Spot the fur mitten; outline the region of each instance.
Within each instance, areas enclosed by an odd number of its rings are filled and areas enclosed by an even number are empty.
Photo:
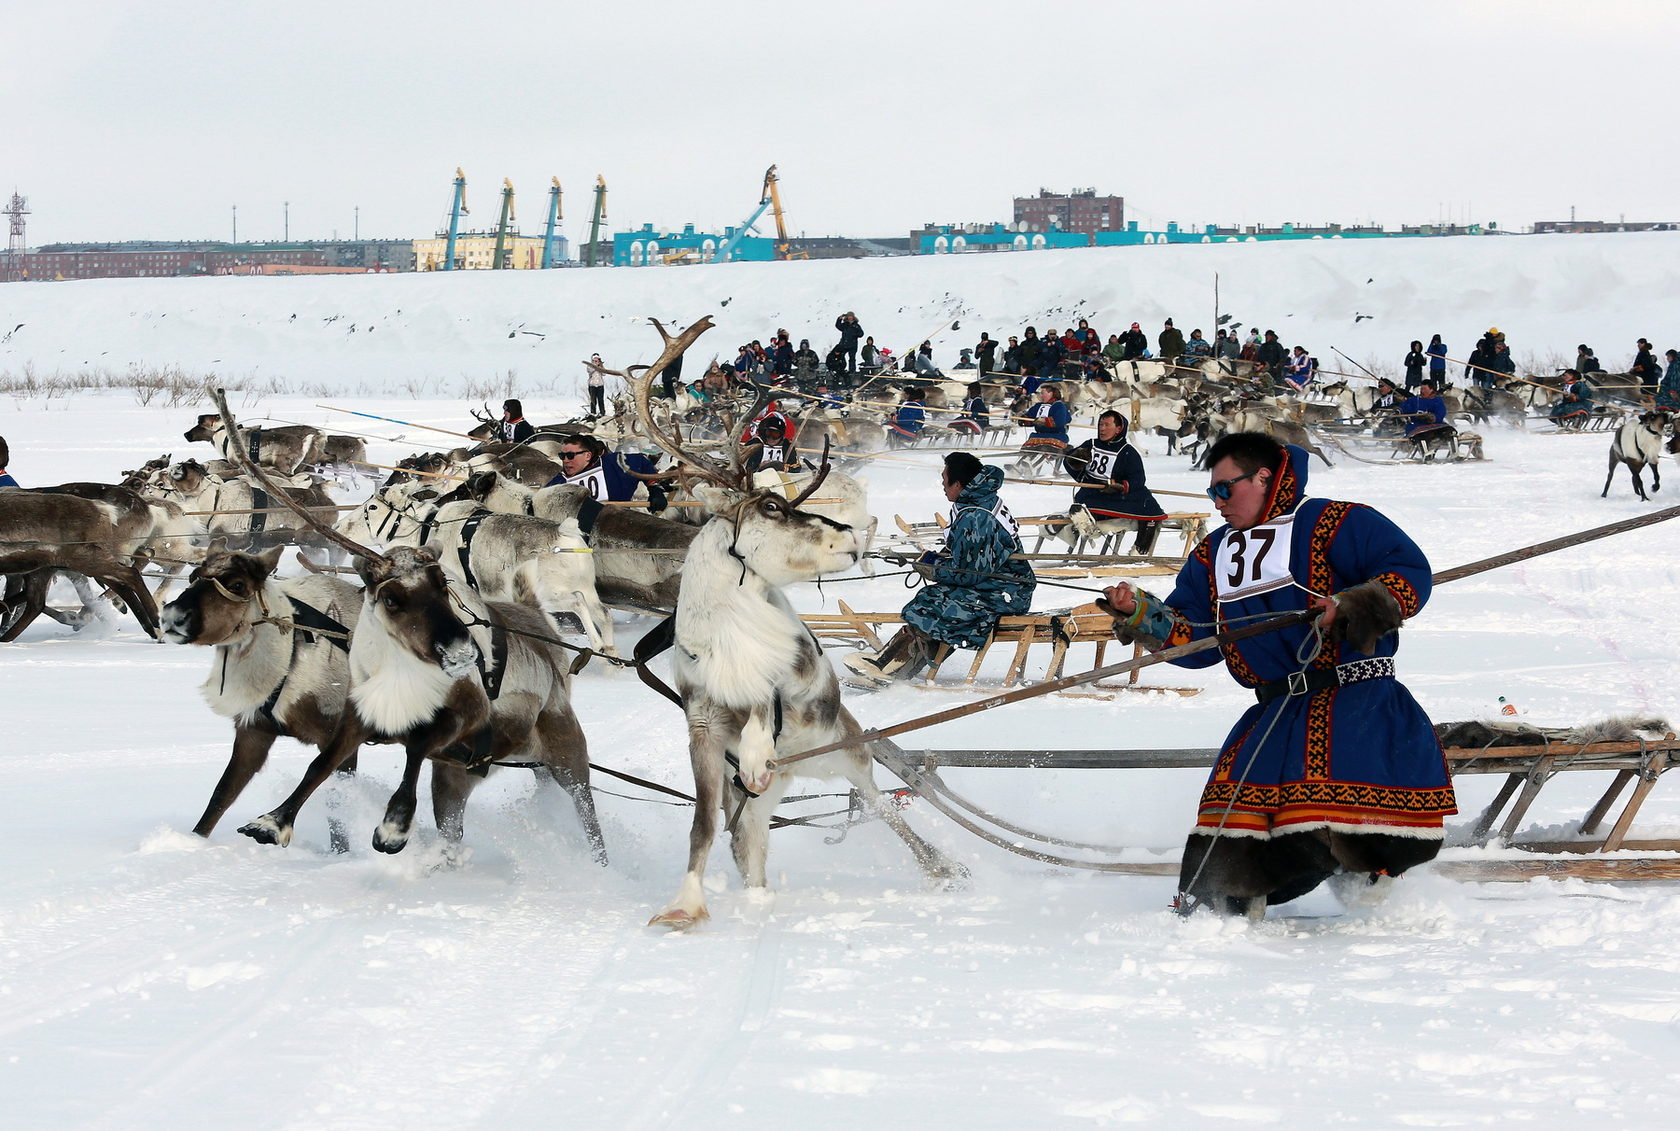
[[[1336,641],[1346,640],[1357,652],[1368,655],[1374,653],[1379,637],[1399,628],[1404,620],[1399,604],[1390,590],[1375,580],[1370,580],[1336,594],[1337,616],[1331,627],[1331,636]]]

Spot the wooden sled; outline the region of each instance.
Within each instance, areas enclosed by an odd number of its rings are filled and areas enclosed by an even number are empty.
[[[1003,617],[976,653],[965,676],[959,680],[938,680],[940,670],[951,662],[954,652],[905,685],[937,690],[962,691],[992,691],[1054,680],[1064,676],[1070,648],[1077,644],[1094,644],[1093,668],[1104,666],[1107,646],[1113,642],[1111,617],[1091,603],[1063,613]],[[880,627],[902,625],[902,614],[857,612],[842,600],[837,614],[802,614],[802,619],[819,641],[878,650],[885,645]],[[1122,691],[1149,691],[1191,696],[1202,690],[1195,687],[1166,687],[1139,683],[1136,670],[1122,682],[1098,682],[1056,693],[1064,697],[1110,699]],[[1003,680],[982,680],[979,675],[987,656],[995,648],[1012,649]],[[1045,665],[1037,675],[1035,660]],[[1134,646],[1134,656],[1142,656],[1141,648]]]
[[[1524,882],[1536,878],[1573,878],[1599,881],[1680,880],[1680,839],[1632,839],[1632,823],[1660,777],[1680,759],[1680,743],[1671,735],[1662,740],[1476,748],[1450,747],[1443,752],[1451,775],[1507,773],[1507,780],[1496,797],[1469,828],[1448,840],[1441,857],[1426,867],[1437,875],[1470,882]],[[934,771],[943,768],[1075,769],[1210,769],[1220,752],[1215,748],[1138,750],[1009,750],[979,749],[905,750],[905,758],[919,770]],[[1545,783],[1563,772],[1607,772],[1613,775],[1606,789],[1568,839],[1512,839]],[[1107,869],[1138,874],[1177,875],[1177,861],[1162,861]],[[1601,832],[1622,793],[1631,783],[1635,787],[1612,821],[1608,832]],[[1481,849],[1504,850],[1522,855],[1485,855]]]

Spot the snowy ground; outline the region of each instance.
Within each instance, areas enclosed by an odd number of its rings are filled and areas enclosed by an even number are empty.
[[[230,729],[198,700],[207,651],[147,643],[126,619],[74,633],[42,622],[0,653],[0,759],[16,774],[0,802],[0,1087],[9,1127],[151,1128],[235,1119],[270,1127],[509,1126],[569,1127],[955,1125],[998,1127],[1326,1125],[1667,1128],[1680,1046],[1680,892],[1673,884],[1466,884],[1415,873],[1380,910],[1349,913],[1318,892],[1256,924],[1171,915],[1171,879],[1068,874],[995,851],[919,805],[909,819],[974,871],[972,891],[928,893],[894,837],[872,824],[829,846],[820,830],[775,833],[770,898],[744,897],[722,846],[713,857],[710,925],[678,937],[642,925],[673,894],[685,856],[687,811],[602,795],[611,867],[592,867],[569,803],[517,771],[493,775],[468,807],[466,864],[445,868],[427,826],[400,857],[375,853],[366,838],[398,773],[394,755],[374,749],[340,809],[358,834],[348,856],[328,854],[324,805],[307,810],[290,849],[259,847],[232,830],[286,794],[308,757],[287,741],[208,842],[188,832],[226,758]],[[1680,650],[1661,627],[1677,582],[1680,527],[1661,526],[1443,587],[1404,635],[1401,675],[1436,720],[1490,716],[1503,694],[1539,724],[1568,724],[1629,711],[1680,718],[1673,673]],[[1440,568],[1645,511],[1622,481],[1600,502],[1606,437],[1545,437],[1488,428],[1488,462],[1441,467],[1315,466],[1313,492],[1377,504],[1412,533]],[[1153,671],[1145,679],[1207,688],[1201,695],[1039,700],[922,733],[926,747],[1215,746],[1244,698],[1219,672]],[[1199,772],[950,771],[952,783],[1025,825],[1176,855],[1200,786]],[[14,473],[27,484],[107,478],[165,450],[179,454],[196,405],[138,407],[126,392],[0,400]],[[589,668],[574,690],[596,762],[686,787],[681,716],[628,675]],[[875,514],[929,517],[940,501],[933,455],[870,472]],[[1563,833],[1604,785],[1585,774],[1555,780],[1528,819],[1526,834]],[[907,596],[896,578],[799,589],[800,608],[896,608]],[[901,689],[847,700],[865,724],[883,724],[962,702],[960,694]],[[463,424],[464,405],[387,390],[349,407],[445,427]],[[1647,804],[1635,837],[1680,837],[1680,793],[1666,781]],[[245,414],[329,423],[311,395],[247,402]],[[1197,491],[1206,478],[1157,451],[1148,458],[1154,486]],[[1055,488],[1010,488],[1017,513],[1041,513],[1066,501]],[[1461,826],[1492,796],[1495,779],[1460,779]],[[416,430],[369,423],[367,431],[410,438],[375,450],[391,456],[422,445]],[[1074,604],[1088,595],[1041,587],[1039,608]]]

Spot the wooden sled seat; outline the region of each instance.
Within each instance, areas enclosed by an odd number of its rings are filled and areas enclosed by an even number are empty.
[[[990,689],[1052,681],[1066,674],[1069,651],[1075,645],[1094,645],[1092,662],[1081,670],[1104,666],[1108,645],[1114,642],[1111,617],[1091,603],[1065,612],[1003,617],[975,654],[965,676],[958,682],[939,682],[939,671],[952,662],[953,652],[908,685],[951,690]],[[802,618],[818,641],[857,645],[878,650],[884,645],[880,628],[903,623],[899,613],[859,613],[842,600],[837,614],[802,614]],[[1069,697],[1112,698],[1115,692],[1128,690],[1170,692],[1185,696],[1197,694],[1200,689],[1139,684],[1137,672],[1132,672],[1124,683],[1098,682],[1060,693]],[[1009,650],[1009,661],[1002,681],[981,681],[980,672],[988,655],[998,646]],[[1134,656],[1142,654],[1141,648],[1133,647]]]

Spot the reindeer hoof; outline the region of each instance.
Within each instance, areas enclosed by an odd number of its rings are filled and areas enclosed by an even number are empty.
[[[650,919],[647,925],[651,927],[662,926],[677,930],[686,930],[710,918],[709,912],[702,906],[695,913],[682,908],[674,908],[664,911]]]
[[[288,825],[284,826],[271,814],[266,814],[240,827],[237,831],[261,843],[288,847],[292,834],[292,827]]]
[[[408,838],[408,831],[390,822],[383,822],[375,831],[372,842],[374,848],[382,853],[393,854],[401,852],[406,846]]]
[[[968,868],[960,863],[952,861],[943,869],[933,874],[932,878],[938,883],[940,890],[951,892],[966,891],[972,887],[972,877]]]

